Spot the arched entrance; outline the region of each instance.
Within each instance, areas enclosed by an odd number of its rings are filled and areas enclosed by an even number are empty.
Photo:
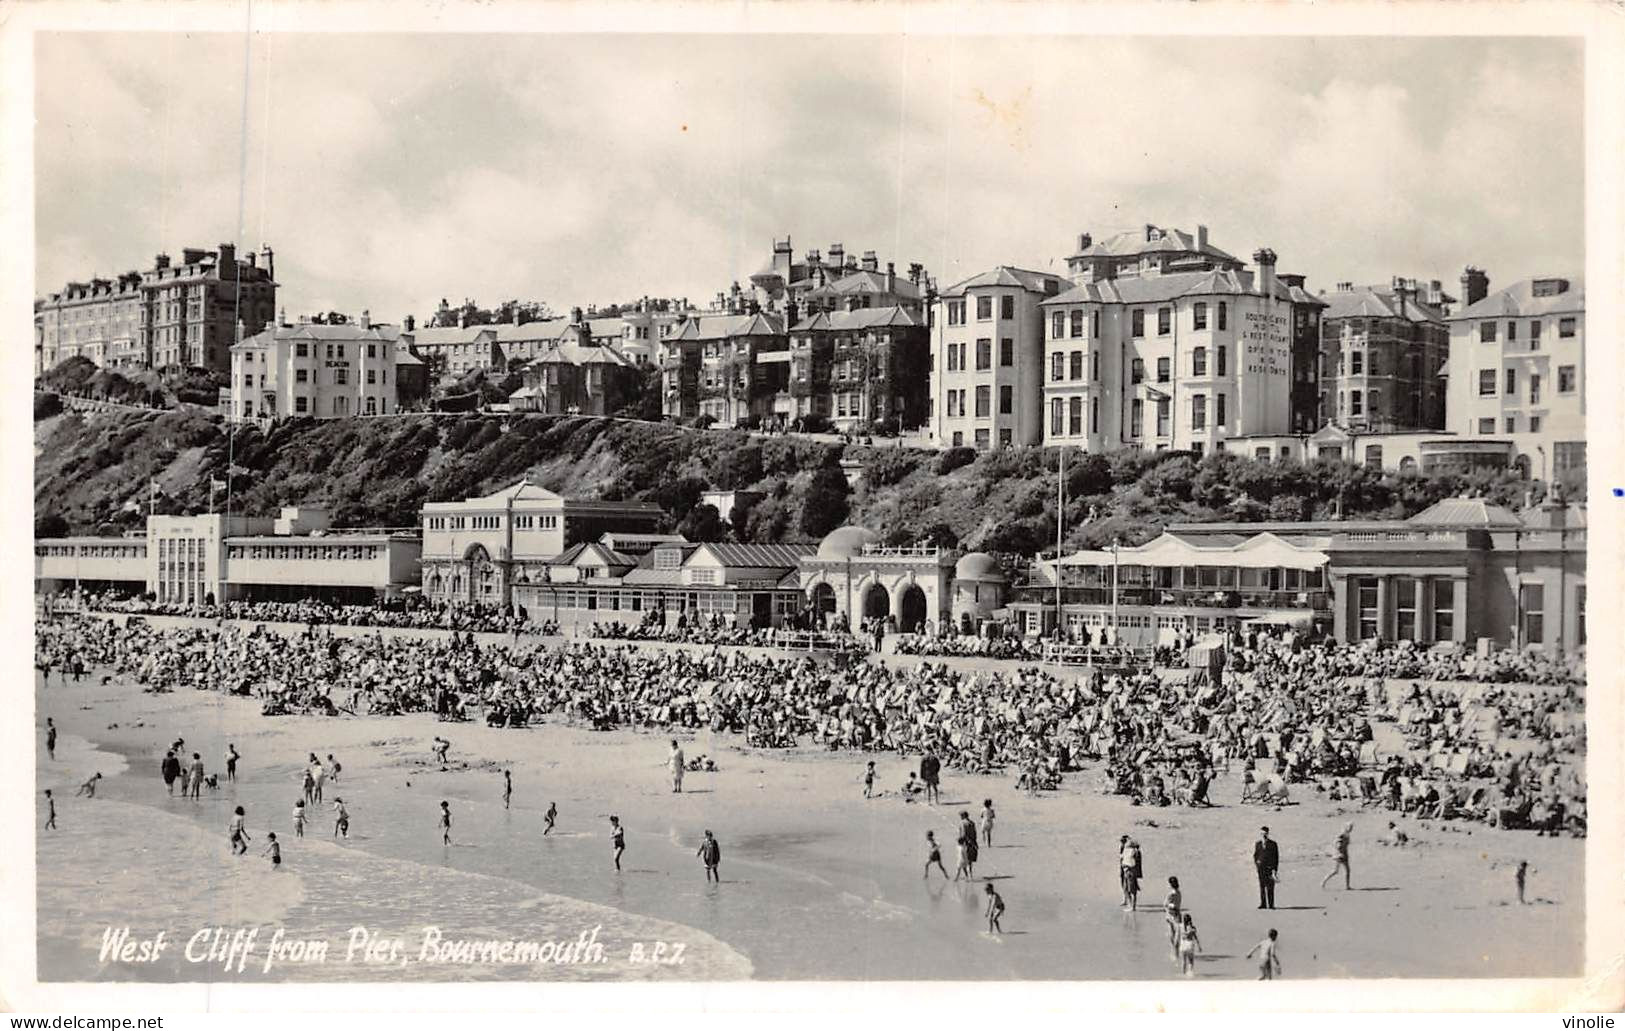
[[[885,588],[879,583],[874,583],[867,588],[863,597],[863,619],[870,619],[875,618],[884,619],[890,615],[890,597]]]
[[[921,631],[928,616],[927,600],[923,589],[917,584],[912,584],[905,589],[901,598],[901,630],[906,633],[916,633]]]
[[[834,588],[826,582],[820,582],[814,585],[810,593],[810,601],[814,617],[821,622],[834,616],[837,606],[837,600]]]
[[[1528,455],[1519,455],[1515,460],[1514,465],[1514,469],[1518,477],[1524,480],[1529,480],[1531,473],[1531,464]]]

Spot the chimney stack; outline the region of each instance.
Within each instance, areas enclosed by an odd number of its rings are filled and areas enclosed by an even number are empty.
[[[458,327],[461,329],[466,329],[468,324],[468,317],[466,309],[464,309],[459,311],[458,320]]]
[[[274,281],[275,277],[274,270],[274,254],[272,248],[268,245],[262,245],[262,255],[267,278]]]
[[[1078,242],[1078,249],[1080,253],[1088,250],[1092,243],[1092,235],[1086,232],[1079,235]]]
[[[1276,252],[1267,248],[1262,248],[1253,254],[1253,258],[1258,267],[1257,275],[1259,295],[1273,299],[1274,295],[1275,266],[1277,258]]]
[[[230,243],[220,243],[218,247],[218,266],[220,278],[226,278],[236,275],[236,264],[235,245]],[[227,270],[230,270],[229,277]]]
[[[1487,274],[1482,270],[1472,266],[1467,266],[1461,278],[1461,285],[1462,295],[1461,302],[1464,307],[1472,305],[1487,296],[1489,281]]]
[[[516,302],[512,310],[511,323],[516,326],[521,325],[521,310],[520,305]]]
[[[837,269],[844,267],[844,245],[840,243],[833,243],[829,249],[829,256],[830,264]]]
[[[361,314],[359,326],[362,330],[369,330],[372,326],[370,318],[370,310],[364,308]]]
[[[874,272],[878,271],[878,260],[875,251],[864,251],[862,259],[862,269],[866,271]]]
[[[403,319],[403,327],[405,332],[410,333],[414,331],[415,323],[414,316],[408,314]]]
[[[171,261],[170,256],[166,253],[158,253],[154,260],[155,268],[159,270],[165,270],[169,268]]]
[[[896,283],[895,264],[889,261],[886,266],[886,293],[895,295],[896,291]]]
[[[1198,225],[1197,230],[1197,250],[1206,252],[1208,245],[1208,228],[1204,225]]]
[[[806,262],[809,270],[818,269],[822,264],[820,252],[816,249],[807,251]]]
[[[579,327],[582,323],[583,319],[583,310],[578,306],[571,308],[570,325]]]
[[[798,316],[799,312],[797,304],[791,300],[786,306],[786,328],[793,328],[798,322]]]

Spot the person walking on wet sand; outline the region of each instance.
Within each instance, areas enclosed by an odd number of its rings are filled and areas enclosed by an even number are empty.
[[[229,839],[233,855],[247,854],[249,838],[244,828],[245,809],[241,806],[236,806],[229,827]]]
[[[984,846],[991,848],[995,814],[991,799],[984,799],[984,805],[980,815]]]
[[[293,808],[292,817],[296,836],[303,839],[306,821],[306,804],[303,798],[297,800]]]
[[[235,748],[234,744],[228,744],[228,751],[226,757],[226,772],[228,782],[235,781],[236,766],[239,759],[240,755]]]
[[[349,822],[347,810],[341,797],[336,797],[333,809],[336,817],[334,831],[335,839],[342,837],[347,839]]]
[[[1519,905],[1527,905],[1525,894],[1526,881],[1529,865],[1526,860],[1520,860],[1515,871],[1515,877],[1517,900]]]
[[[53,719],[47,718],[46,734],[45,743],[49,759],[54,760],[54,751],[58,735]]]
[[[997,892],[992,884],[985,884],[985,892],[988,898],[988,903],[986,913],[989,933],[1002,933],[1000,922],[1005,906],[1001,896]]]
[[[934,804],[940,800],[939,787],[941,764],[933,749],[928,748],[920,764],[920,776],[924,789],[926,802]]]
[[[1120,840],[1120,859],[1119,870],[1123,897],[1122,904],[1125,909],[1131,911],[1137,908],[1137,898],[1143,873],[1143,861],[1139,844],[1127,835],[1121,835]]]
[[[1268,826],[1260,827],[1260,836],[1253,849],[1253,859],[1258,882],[1259,896],[1259,909],[1275,909],[1275,889],[1279,864],[1279,852],[1277,843],[1270,838]]]
[[[439,824],[442,831],[443,845],[449,846],[452,842],[450,833],[451,827],[451,814],[448,801],[443,800],[440,804],[440,811]]]
[[[342,767],[340,763],[336,761],[333,755],[330,752],[326,757],[327,761],[328,775],[328,779],[337,785]]]
[[[98,781],[102,778],[102,774],[97,772],[79,787],[76,796],[94,797]]]
[[[504,778],[503,800],[505,809],[511,808],[511,798],[513,791],[510,770],[504,770],[503,774]]]
[[[624,828],[620,824],[618,816],[610,815],[612,843],[612,851],[616,872],[621,871],[621,857],[625,850]]]
[[[167,752],[161,766],[161,772],[169,795],[173,796],[175,784],[182,776],[181,762],[173,750]],[[184,781],[181,788],[184,796],[186,789]]]
[[[870,799],[873,797],[873,789],[876,775],[875,766],[875,762],[871,760],[867,762],[865,772],[863,777],[864,787],[864,799]]]
[[[1195,958],[1201,947],[1196,927],[1190,914],[1184,913],[1178,931],[1176,950],[1183,975],[1188,976],[1195,976]]]
[[[263,854],[270,857],[274,872],[280,869],[282,860],[281,853],[281,847],[274,832],[268,832],[268,847]]]
[[[934,836],[934,832],[928,830],[925,835],[928,846],[928,856],[924,870],[924,878],[929,879],[929,871],[933,864],[941,871],[945,880],[950,878],[942,862],[940,847]]]
[[[1335,863],[1334,868],[1323,879],[1321,886],[1322,891],[1341,869],[1344,877],[1345,890],[1351,890],[1351,872],[1349,855],[1351,838],[1354,826],[1352,822],[1347,822],[1344,826],[1334,842],[1333,851]]]
[[[553,830],[557,816],[557,808],[555,802],[550,802],[547,810],[544,815],[544,821],[545,825],[543,835],[545,836]]]
[[[45,789],[44,794],[48,808],[48,817],[46,822],[44,828],[48,830],[57,829],[56,818],[56,812],[53,795],[51,789]]]
[[[683,777],[685,770],[685,761],[683,752],[677,741],[673,739],[670,743],[670,750],[668,761],[672,778],[672,793],[681,793]]]
[[[199,753],[193,752],[188,782],[190,797],[198,801],[205,777],[205,769]]]
[[[1259,942],[1246,954],[1246,958],[1252,958],[1256,953],[1260,960],[1260,973],[1259,980],[1271,980],[1281,973],[1281,966],[1278,950],[1278,931],[1272,927],[1268,932],[1267,937]]]
[[[1182,895],[1177,877],[1170,876],[1168,880],[1169,888],[1164,904],[1165,920],[1169,929],[1171,951],[1177,960],[1183,912]]]
[[[705,867],[707,883],[714,881],[720,885],[720,878],[719,867],[721,855],[720,845],[715,838],[712,831],[708,829],[704,831],[704,838],[697,852]]]

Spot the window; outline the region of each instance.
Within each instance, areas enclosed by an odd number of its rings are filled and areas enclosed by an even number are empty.
[[[1100,334],[1100,325],[1101,315],[1098,309],[1092,313],[1092,325],[1091,336],[1098,338]]]
[[[1479,377],[1479,387],[1478,392],[1479,396],[1493,396],[1496,392],[1496,379],[1494,370],[1490,369],[1480,370]]]
[[[1000,414],[1012,414],[1013,410],[1013,387],[1009,385],[1002,385],[1000,388],[1000,395],[999,408]]]
[[[366,400],[366,414],[370,416],[377,414],[376,405],[376,399],[372,397],[368,397]]]
[[[975,417],[980,418],[986,418],[990,416],[991,388],[985,385],[976,387],[975,402]]]
[[[1197,431],[1206,429],[1207,399],[1204,394],[1197,394],[1192,397],[1191,408],[1191,429]]]
[[[1560,318],[1559,325],[1559,334],[1560,338],[1571,338],[1575,336],[1576,332],[1576,319],[1571,317]]]
[[[376,350],[376,345],[372,343],[367,344],[366,356],[370,359],[377,357]]]
[[[1056,311],[1052,317],[1052,339],[1060,339],[1064,336],[1066,324],[1066,317],[1064,312]]]
[[[1558,394],[1567,394],[1575,391],[1575,365],[1561,365],[1558,369]]]
[[[1395,593],[1396,635],[1397,640],[1417,640],[1417,599],[1419,583],[1416,579],[1408,577],[1396,577],[1393,583]]]
[[[334,370],[334,383],[337,385],[348,385],[348,369],[341,367]]]
[[[1157,383],[1166,383],[1170,382],[1171,373],[1170,360],[1168,357],[1161,357],[1157,359]]]
[[[1481,342],[1495,342],[1497,338],[1497,334],[1498,324],[1491,321],[1480,322],[1480,338]]]
[[[1540,350],[1541,325],[1541,320],[1532,320],[1530,324],[1530,350]]]
[[[1356,579],[1357,610],[1358,614],[1358,640],[1370,640],[1380,636],[1378,617],[1378,580],[1373,577],[1361,577]]]
[[[1517,340],[1517,322],[1509,321],[1507,325],[1506,339],[1509,343]]]
[[[1062,398],[1053,398],[1051,404],[1050,432],[1052,436],[1060,436],[1063,432],[1063,417],[1064,407]]]
[[[1222,301],[1218,305],[1217,329],[1222,331],[1227,329],[1227,303]]]
[[[1134,438],[1142,437],[1143,417],[1143,399],[1136,398],[1131,401],[1130,412],[1130,435]]]
[[[367,379],[366,380],[367,384],[372,385],[376,384],[376,378],[377,370],[370,368],[366,370]]]
[[[1517,369],[1508,367],[1505,371],[1505,395],[1510,398],[1515,397],[1517,390]]]
[[[965,321],[965,303],[962,301],[950,301],[948,304],[948,322],[950,326],[955,325],[962,325]]]
[[[1226,397],[1225,393],[1219,393],[1215,395],[1215,416],[1214,423],[1216,428],[1222,428],[1227,424]]]
[[[1080,309],[1075,309],[1070,312],[1070,336],[1074,338],[1082,337],[1084,325],[1084,312]],[[1056,334],[1057,338],[1061,335],[1058,329]]]
[[[1078,380],[1083,378],[1084,355],[1082,351],[1071,351],[1069,357],[1069,379]]]
[[[1541,376],[1537,373],[1531,373],[1529,380],[1529,400],[1530,404],[1539,404],[1541,397]]]
[[[1158,322],[1158,335],[1168,335],[1171,330],[1171,309],[1167,307],[1158,308],[1157,316]]]
[[[1077,436],[1083,432],[1083,398],[1075,396],[1068,399],[1068,429],[1070,435]]]
[[[1138,358],[1133,358],[1131,364],[1131,384],[1138,384],[1144,381],[1144,363],[1142,359]]]
[[[1352,417],[1364,415],[1362,391],[1357,390],[1353,390],[1349,392],[1349,415]]]
[[[1584,469],[1586,462],[1586,441],[1562,441],[1553,443],[1553,460],[1552,465],[1554,477],[1570,470]]]
[[[308,357],[308,344],[303,342],[299,342],[295,344],[295,356],[301,358]]]
[[[1576,610],[1577,644],[1583,647],[1586,643],[1586,585],[1582,584],[1576,587]]]
[[[1219,345],[1216,350],[1216,375],[1222,377],[1227,375],[1227,347],[1224,345]]]
[[[959,447],[963,446],[963,431],[955,431],[952,435],[952,439],[951,446],[955,447]]]
[[[1495,431],[1495,420],[1491,417],[1487,417],[1478,419],[1478,431],[1480,435],[1493,435]]]
[[[1064,370],[1065,356],[1063,352],[1058,351],[1051,354],[1051,381],[1061,381],[1064,377]]]
[[[1539,583],[1520,585],[1520,645],[1543,644],[1545,640],[1543,613],[1544,585]]]
[[[1136,338],[1144,336],[1144,316],[1145,314],[1143,309],[1134,309],[1131,314],[1131,335]]]
[[[1000,363],[1001,367],[1009,367],[1013,365],[1013,340],[1010,338],[1001,338],[1000,345]]]
[[[978,321],[986,321],[992,318],[992,296],[980,296],[976,298],[976,312]]]
[[[308,411],[308,398],[303,396],[295,398],[295,410],[297,414],[306,414]]]
[[[308,382],[308,370],[302,368],[295,370],[295,382],[298,384],[303,384]]]
[[[1351,375],[1359,375],[1363,374],[1364,359],[1364,351],[1354,350],[1349,353],[1349,371]]]
[[[977,339],[976,369],[980,371],[991,369],[992,353],[992,343],[989,338]]]
[[[1196,330],[1206,330],[1208,323],[1208,308],[1206,302],[1196,302],[1193,307],[1193,328]]]
[[[1012,445],[1013,439],[1013,434],[1011,429],[1002,427],[999,431],[999,446],[1002,448],[1008,448]]]
[[[1508,435],[1516,433],[1516,415],[1509,415],[1505,417],[1505,431]]]
[[[1203,347],[1195,347],[1192,352],[1192,376],[1202,377],[1207,375],[1207,349]]]
[[[1000,298],[1000,319],[1009,320],[1014,318],[1014,299],[1012,295],[1002,295]]]
[[[1099,417],[1100,405],[1097,403],[1090,408],[1091,422],[1091,433],[1099,433]]]
[[[974,445],[979,450],[986,450],[990,447],[991,437],[990,431],[985,428],[975,430],[974,439]]]
[[[1157,399],[1157,437],[1168,437],[1170,413],[1170,401],[1166,398]]]
[[[1529,421],[1529,433],[1539,433],[1541,429],[1541,423],[1542,421],[1540,416],[1530,416]]]
[[[1097,350],[1091,354],[1091,379],[1098,382],[1100,378],[1100,352]]]

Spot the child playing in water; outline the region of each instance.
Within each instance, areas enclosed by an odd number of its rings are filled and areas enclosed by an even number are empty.
[[[985,847],[992,847],[992,835],[995,818],[995,814],[991,799],[984,799],[984,805],[981,814],[981,825]]]
[[[545,836],[553,830],[556,819],[557,813],[556,803],[550,802],[549,807],[544,816],[545,827],[543,832]]]
[[[297,800],[293,808],[293,821],[296,837],[304,838],[304,832],[306,820],[306,815],[305,800],[301,798]]]
[[[268,849],[261,855],[269,855],[274,870],[279,870],[282,861],[280,845],[274,832],[268,832]]]
[[[621,857],[625,849],[624,831],[617,816],[610,816],[614,865],[618,873],[621,869]]]
[[[336,816],[334,831],[334,837],[337,838],[341,836],[347,839],[349,820],[347,811],[342,798],[336,797],[333,809]]]
[[[233,744],[228,744],[228,751],[225,758],[227,778],[228,781],[235,781],[235,775],[236,765],[240,757],[240,755]]]
[[[1000,924],[1000,919],[1005,908],[1002,898],[996,891],[992,884],[988,882],[985,886],[985,892],[988,897],[987,917],[989,933],[1003,933]]]
[[[338,781],[341,770],[341,764],[334,759],[333,755],[330,752],[327,756],[327,761],[329,772],[329,778],[335,785]]]
[[[1246,958],[1251,958],[1257,953],[1260,958],[1260,980],[1271,980],[1282,971],[1278,953],[1278,931],[1271,927],[1266,938],[1260,941],[1246,954]]]
[[[102,778],[102,774],[98,772],[81,785],[76,793],[76,797],[81,795],[92,798],[94,797],[98,781]]]
[[[49,789],[45,789],[44,794],[48,807],[48,818],[45,824],[45,829],[56,829],[56,813],[52,791]],[[1520,880],[1520,895],[1521,893],[1521,878]]]
[[[448,802],[444,800],[440,804],[440,818],[439,822],[443,837],[443,844],[449,846],[451,843],[450,831],[451,825],[451,815]]]
[[[1168,881],[1170,889],[1165,899],[1165,919],[1169,929],[1170,945],[1176,960],[1178,955],[1182,922],[1182,895],[1177,877],[1169,876]]]
[[[924,879],[929,879],[929,871],[933,863],[942,873],[945,880],[950,878],[942,862],[940,847],[937,842],[932,831],[926,831],[926,839],[928,846],[928,856],[924,870]]]
[[[1181,967],[1181,972],[1187,976],[1195,976],[1195,955],[1201,948],[1196,928],[1190,914],[1186,913],[1182,915],[1177,952]]]
[[[229,827],[229,838],[233,855],[247,854],[249,838],[244,828],[245,812],[243,806],[236,806]]]
[[[865,772],[863,777],[864,787],[864,799],[870,799],[873,795],[873,788],[876,774],[874,761],[869,761],[866,766]]]

